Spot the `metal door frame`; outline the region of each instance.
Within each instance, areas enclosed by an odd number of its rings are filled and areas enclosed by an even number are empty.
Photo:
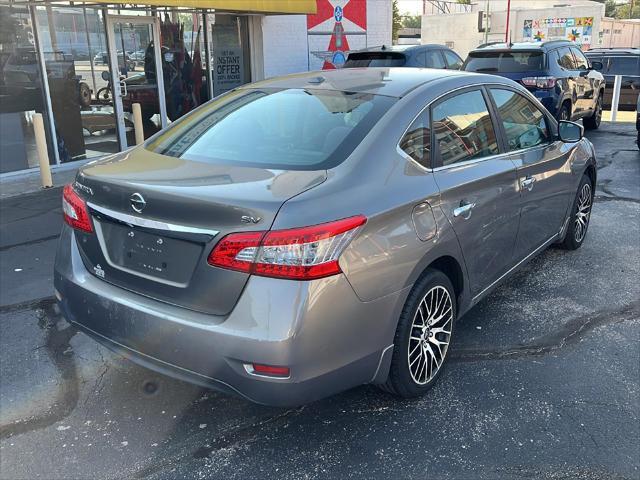
[[[166,100],[165,95],[160,44],[161,37],[160,34],[159,21],[158,17],[146,16],[116,15],[107,14],[105,17],[106,21],[106,32],[111,75],[112,95],[116,120],[117,132],[118,140],[121,152],[128,148],[124,118],[124,112],[121,92],[119,87],[120,83],[119,76],[120,76],[115,38],[115,23],[128,23],[144,25],[150,25],[153,30],[154,53],[156,70],[156,75],[161,124],[161,128],[165,128],[167,124]]]

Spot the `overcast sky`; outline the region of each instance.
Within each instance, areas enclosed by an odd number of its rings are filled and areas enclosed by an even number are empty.
[[[398,7],[400,11],[401,15],[417,15],[422,14],[422,0],[398,0]]]

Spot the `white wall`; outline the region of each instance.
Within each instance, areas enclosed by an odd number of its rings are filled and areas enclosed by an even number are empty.
[[[367,39],[366,43],[367,47],[392,44],[392,2],[389,0],[367,0]]]
[[[265,78],[299,72],[308,70],[307,24],[305,15],[284,15],[280,16],[262,16],[262,22],[264,69]]]

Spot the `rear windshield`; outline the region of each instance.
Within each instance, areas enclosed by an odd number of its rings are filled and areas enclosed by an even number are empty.
[[[393,67],[404,66],[406,59],[404,54],[396,52],[359,52],[357,53],[350,53],[344,65],[345,68],[354,67]]]
[[[511,51],[507,52],[493,51],[489,51],[483,52],[471,52],[465,63],[464,70],[475,72],[507,72],[511,73],[524,72],[544,69],[544,57],[543,52],[539,51],[529,52]]]
[[[147,148],[159,154],[191,160],[224,165],[250,166],[263,168],[297,170],[311,170],[331,168],[346,159],[369,131],[396,100],[390,97],[369,94],[307,89],[240,89],[201,107],[174,124],[147,144]]]

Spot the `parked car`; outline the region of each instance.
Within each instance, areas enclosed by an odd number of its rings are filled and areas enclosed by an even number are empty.
[[[65,187],[63,197],[64,220],[55,263],[55,293],[65,318],[108,347],[153,370],[269,405],[297,405],[365,383],[375,383],[400,397],[424,394],[441,374],[455,330],[454,322],[527,261],[554,243],[573,251],[585,242],[596,180],[596,157],[579,124],[555,120],[524,87],[502,77],[441,70],[370,68],[303,73],[245,85],[209,102],[138,147],[81,167],[74,183]]]
[[[429,44],[427,45],[401,45],[374,47],[349,53],[343,68],[364,67],[408,67],[450,69],[459,70],[464,62],[454,51],[443,45]]]
[[[602,72],[606,82],[606,86],[603,104],[605,108],[610,108],[612,104],[612,97],[615,75],[621,75],[621,89],[619,101],[619,109],[633,111],[636,107],[637,98],[640,93],[640,48],[600,48],[590,50],[584,53],[590,61],[600,61],[603,65]]]
[[[636,110],[636,128],[638,133],[637,138],[637,143],[639,150],[640,148],[640,97],[639,95],[637,99]]]
[[[576,120],[582,118],[586,129],[597,129],[601,121],[605,83],[603,75],[597,71],[603,67],[600,62],[590,62],[574,43],[566,40],[556,40],[546,42],[528,42],[509,44],[501,43],[488,45],[470,52],[463,67],[466,71],[490,73],[506,77],[521,83],[559,120]]]
[[[132,60],[127,52],[123,55],[123,51],[118,51],[117,56],[118,64],[121,69],[125,66],[125,58],[126,60],[126,69],[130,71],[135,71],[136,61]],[[107,51],[103,51],[97,53],[94,57],[94,64],[99,65],[109,65],[109,60]]]

